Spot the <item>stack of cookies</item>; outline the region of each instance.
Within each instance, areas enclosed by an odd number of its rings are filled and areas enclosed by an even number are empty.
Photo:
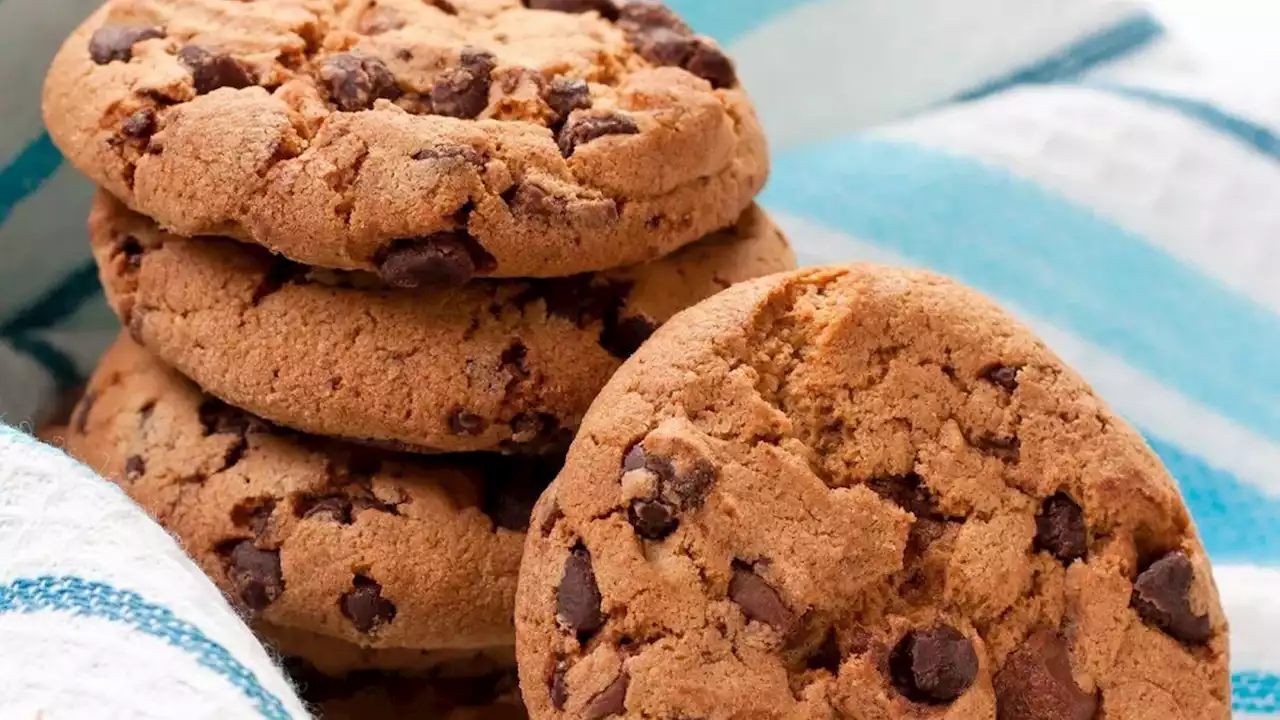
[[[490,706],[512,690],[514,588],[532,505],[555,474],[588,406],[618,366],[672,315],[737,282],[789,269],[795,261],[785,239],[753,202],[769,170],[764,137],[727,56],[657,1],[641,0],[109,0],[65,43],[49,73],[43,106],[51,135],[65,155],[101,187],[90,220],[91,241],[109,299],[128,331],[106,355],[71,421],[69,448],[122,487],[178,538],[269,643],[291,658],[312,697],[329,701],[330,715],[361,715],[351,697],[411,696],[424,716],[444,716],[462,706],[520,714],[517,701]]]

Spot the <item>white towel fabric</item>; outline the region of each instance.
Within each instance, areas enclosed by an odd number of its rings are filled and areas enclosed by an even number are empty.
[[[700,29],[716,36],[733,52],[773,140],[775,171],[762,202],[789,227],[802,259],[811,264],[865,258],[944,271],[997,298],[1034,327],[1143,433],[1179,481],[1205,540],[1233,629],[1234,708],[1238,718],[1280,717],[1280,372],[1280,123],[1280,83],[1271,72],[1223,73],[1213,58],[1191,52],[1138,4],[1100,0],[668,0]],[[0,717],[30,717],[29,703],[48,703],[46,717],[192,717],[193,702],[229,717],[302,713],[282,681],[209,584],[178,558],[172,544],[115,493],[58,454],[8,433],[0,442],[0,627]],[[40,129],[37,99],[41,72],[60,40],[98,0],[0,0],[0,77],[7,101],[0,106],[0,416],[14,424],[42,416],[60,392],[82,380],[116,326],[100,300],[81,225],[91,188],[63,162]],[[91,705],[75,705],[75,694],[101,690]],[[68,684],[72,666],[91,681]],[[183,629],[176,635],[153,632],[160,626]]]
[[[114,487],[57,450],[0,425],[0,679],[0,718],[61,720],[65,718],[187,720],[264,717],[273,720],[309,717],[282,674],[207,577],[187,558],[177,544]]]

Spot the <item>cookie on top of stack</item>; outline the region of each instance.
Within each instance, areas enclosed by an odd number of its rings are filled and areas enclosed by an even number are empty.
[[[653,0],[108,0],[63,45],[46,80],[44,111],[51,137],[72,162],[100,185],[89,230],[109,301],[128,330],[103,360],[71,422],[69,448],[122,487],[169,529],[271,643],[312,676],[336,679],[349,696],[380,696],[366,670],[461,678],[488,688],[461,704],[479,704],[510,692],[515,582],[531,505],[552,478],[588,405],[616,368],[671,316],[732,284],[794,267],[783,235],[752,202],[769,172],[764,135],[724,53]],[[441,715],[447,694],[430,691],[425,700]]]

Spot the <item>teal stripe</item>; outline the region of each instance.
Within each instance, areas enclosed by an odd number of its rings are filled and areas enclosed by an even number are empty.
[[[4,339],[15,350],[26,355],[45,369],[53,379],[59,393],[81,386],[85,380],[75,362],[61,350],[44,339],[34,335],[16,335]]]
[[[732,8],[722,0],[667,0],[667,4],[674,9],[699,32],[715,37],[720,43],[729,44],[780,15],[786,14],[795,9],[807,5],[814,4],[819,0],[732,0]]]
[[[1280,567],[1280,498],[1269,496],[1227,472],[1211,467],[1208,463],[1175,445],[1158,439],[1148,434],[1146,439],[1178,483],[1187,504],[1197,524],[1205,547],[1215,562],[1245,563],[1262,566]]]
[[[10,319],[0,324],[0,337],[54,327],[63,320],[73,315],[89,300],[102,295],[96,265],[92,260],[82,264],[52,288],[28,305],[14,313]]]
[[[958,96],[956,101],[971,101],[1003,91],[1017,85],[1058,82],[1076,78],[1098,66],[1118,60],[1150,45],[1165,36],[1165,29],[1151,14],[1143,12],[1104,30],[1087,37],[1051,56],[1014,72],[1001,76]]]
[[[1274,673],[1246,671],[1232,674],[1233,697],[1233,711],[1260,714],[1280,714],[1280,677]],[[1238,631],[1248,632],[1248,628],[1234,628]]]
[[[209,638],[196,626],[178,617],[168,608],[149,602],[135,592],[73,576],[43,576],[16,580],[0,588],[0,615],[12,613],[19,614],[54,611],[76,616],[96,618],[127,626],[187,653],[204,668],[220,676],[248,698],[262,718],[269,720],[289,720],[290,716],[279,698],[263,687],[254,674],[221,645]]]
[[[914,262],[951,275],[990,294],[1005,299],[1111,353],[1183,395],[1274,440],[1280,438],[1280,318],[1127,231],[1007,171],[912,144],[857,136],[792,150],[779,156],[764,202],[780,210],[811,219],[889,249]]]
[[[1130,98],[1158,107],[1179,113],[1231,138],[1260,153],[1274,159],[1280,159],[1280,136],[1270,129],[1239,116],[1225,111],[1209,102],[1145,88],[1103,84],[1088,84],[1083,87],[1095,89]]]
[[[0,224],[4,223],[18,204],[38,190],[42,184],[56,173],[62,162],[62,157],[54,145],[47,133],[42,133],[39,137],[27,144],[7,165],[0,169]]]

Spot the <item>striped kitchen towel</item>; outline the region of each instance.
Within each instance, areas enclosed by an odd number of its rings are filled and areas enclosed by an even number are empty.
[[[12,428],[0,425],[0,684],[0,717],[14,720],[72,718],[153,720],[252,718],[283,720],[309,717],[279,670],[212,584],[163,530],[145,517],[123,493],[53,447],[43,445]]]
[[[804,262],[862,259],[927,267],[950,274],[998,299],[1030,324],[1144,434],[1180,482],[1216,566],[1216,575],[1232,625],[1236,717],[1280,717],[1280,281],[1280,85],[1220,76],[1211,57],[1192,56],[1149,12],[1132,3],[1095,0],[668,0],[700,29],[716,36],[733,52],[772,139],[777,162],[764,202],[788,228]],[[76,386],[116,330],[101,301],[82,228],[91,188],[63,163],[39,127],[40,78],[59,41],[97,0],[0,0],[0,71],[6,100],[0,107],[0,412],[13,424],[42,417],[64,389]],[[253,649],[202,627],[194,600],[180,612],[144,575],[101,578],[66,569],[68,544],[55,543],[44,560],[4,572],[0,614],[8,597],[108,592],[98,582],[204,632],[283,703]],[[0,444],[0,470],[11,453],[48,458],[28,442]],[[130,524],[123,510],[116,521],[96,528],[105,543]],[[0,524],[0,544],[16,548],[21,524]],[[49,483],[89,483],[78,471],[59,472]]]

